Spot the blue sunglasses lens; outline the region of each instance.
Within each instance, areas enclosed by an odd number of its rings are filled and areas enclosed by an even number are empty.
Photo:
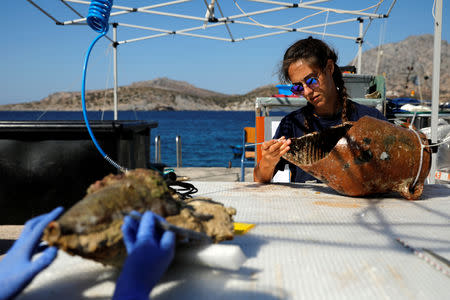
[[[306,80],[306,85],[307,83],[308,87],[315,87],[318,83],[318,82],[317,78],[311,77],[313,78],[310,78]]]
[[[318,87],[319,83],[317,78],[311,77],[312,78],[308,78],[305,83],[310,89],[314,89]],[[302,84],[300,83],[301,84],[294,85],[290,88],[291,92],[297,95],[299,95],[303,94],[304,90],[304,88]]]
[[[303,86],[301,85],[293,85],[290,90],[291,90],[291,92],[295,94],[299,94],[303,92],[304,90]]]

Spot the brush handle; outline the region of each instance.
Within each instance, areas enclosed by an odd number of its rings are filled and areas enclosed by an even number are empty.
[[[173,232],[177,235],[189,240],[204,243],[211,243],[213,242],[211,238],[209,236],[204,233],[199,232],[192,230],[191,230],[176,226],[167,222],[163,222],[157,219],[155,219],[157,223],[158,226],[164,230],[168,230]],[[127,215],[134,219],[139,221],[141,220],[141,216],[136,214],[131,213]]]

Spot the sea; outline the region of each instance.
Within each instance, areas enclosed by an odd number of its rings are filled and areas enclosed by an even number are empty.
[[[243,136],[243,127],[255,127],[255,111],[118,111],[118,120],[133,120],[156,121],[159,125],[151,130],[151,143],[150,154],[151,162],[155,161],[155,137],[159,135],[161,143],[161,162],[170,167],[177,167],[176,148],[176,137],[180,136],[182,153],[181,162],[182,167],[240,167],[240,158],[233,155],[232,146],[241,145]],[[0,111],[0,120],[29,120],[33,121],[42,120],[84,120],[82,112],[50,111]],[[93,111],[88,113],[88,119],[92,121],[97,120],[112,120],[114,116],[113,111]]]

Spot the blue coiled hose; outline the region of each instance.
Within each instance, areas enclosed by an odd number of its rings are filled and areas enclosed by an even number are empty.
[[[111,9],[113,4],[113,0],[93,0],[90,5],[87,20],[88,25],[95,31],[100,33],[93,41],[90,45],[86,54],[83,70],[82,82],[81,97],[82,101],[83,115],[86,125],[88,131],[94,144],[102,156],[112,165],[119,170],[123,172],[128,170],[118,164],[107,155],[102,149],[98,143],[91,129],[87,115],[85,100],[85,87],[87,67],[90,54],[92,49],[96,42],[106,34],[109,28],[109,18]]]
[[[93,0],[90,5],[87,20],[88,25],[95,31],[101,33],[106,33],[109,28],[109,20],[110,12],[114,1],[106,0]]]

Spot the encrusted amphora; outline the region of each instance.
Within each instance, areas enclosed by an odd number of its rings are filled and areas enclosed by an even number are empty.
[[[428,145],[428,140],[424,134],[371,117],[366,116],[355,122],[350,122],[318,132],[311,133],[299,138],[291,138],[290,150],[283,157],[328,185],[339,193],[350,196],[361,196],[380,193],[397,192],[407,199],[412,200],[418,199],[422,194],[425,180],[430,170],[431,158],[431,151]]]

